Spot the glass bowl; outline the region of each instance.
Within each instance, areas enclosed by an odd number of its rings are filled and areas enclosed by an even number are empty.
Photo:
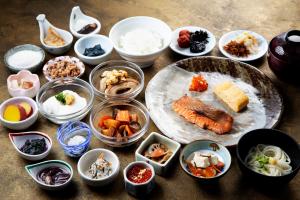
[[[143,89],[144,85],[144,74],[140,67],[134,63],[122,60],[111,60],[113,61],[108,61],[100,64],[94,68],[91,72],[89,77],[89,81],[97,97],[101,99],[132,99],[136,97]],[[139,84],[134,90],[127,92],[119,94],[107,94],[104,92],[100,91],[100,84],[101,76],[104,71],[110,71],[115,70],[113,69],[127,71],[128,75],[133,78],[137,80]]]
[[[60,126],[57,130],[57,139],[60,145],[63,149],[66,155],[70,156],[71,157],[79,157],[84,154],[87,150],[89,146],[92,134],[90,127],[85,123],[84,122],[76,121],[70,121]],[[86,139],[82,143],[75,145],[70,145],[68,144],[68,140],[75,136],[82,136]]]
[[[101,141],[109,146],[116,147],[123,147],[131,145],[137,142],[147,131],[149,127],[149,122],[150,120],[148,111],[146,107],[141,103],[135,100],[106,100],[95,107],[92,111],[90,115],[90,125],[92,129],[93,134]],[[113,109],[116,108],[125,110],[129,110],[130,113],[134,113],[138,115],[138,120],[141,125],[141,129],[132,135],[119,141],[116,137],[110,137],[105,135],[101,133],[101,128],[97,126],[101,117],[107,115],[112,115]]]
[[[76,78],[65,78],[61,79],[57,79],[49,82],[43,85],[38,92],[36,96],[36,100],[38,107],[39,111],[44,117],[53,122],[57,124],[62,124],[69,121],[74,121],[83,119],[89,112],[93,106],[94,92],[92,88],[86,81]],[[63,115],[59,115],[53,114],[46,112],[43,107],[43,103],[49,98],[65,90],[70,90],[77,93],[80,97],[86,98],[87,105],[79,111],[74,113]]]

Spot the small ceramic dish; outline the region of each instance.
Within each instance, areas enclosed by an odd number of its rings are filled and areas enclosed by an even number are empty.
[[[28,160],[35,161],[40,160],[44,158],[49,154],[52,147],[52,141],[50,137],[46,134],[41,132],[33,131],[29,132],[13,133],[9,133],[9,137],[11,142],[16,150],[20,155],[23,158]],[[43,153],[35,155],[30,155],[32,154],[25,153],[20,150],[27,140],[32,140],[35,139],[45,139],[46,145],[46,151],[43,152]]]
[[[241,61],[251,61],[256,60],[264,56],[266,53],[268,49],[268,43],[264,37],[252,31],[246,30],[238,30],[230,32],[229,32],[225,34],[220,38],[219,43],[219,49],[223,55],[231,59]],[[230,54],[224,50],[224,46],[230,42],[230,41],[234,40],[240,35],[245,32],[247,32],[254,36],[258,41],[258,48],[256,53],[251,54],[246,57],[238,57],[234,55]]]
[[[150,164],[154,167],[155,172],[159,175],[166,175],[171,166],[173,164],[178,153],[181,145],[177,142],[170,139],[158,133],[154,132],[152,132],[140,145],[136,151],[135,153],[135,157],[137,161],[144,161]],[[172,154],[164,163],[160,163],[149,158],[144,155],[145,151],[147,151],[150,145],[155,143],[159,143],[165,145],[172,153]]]
[[[94,135],[100,140],[104,143],[110,146],[115,147],[122,147],[129,146],[139,141],[142,137],[147,131],[149,127],[149,123],[150,119],[147,109],[143,104],[135,100],[113,100],[115,101],[106,100],[96,106],[92,111],[90,115],[90,124]],[[101,127],[98,126],[100,119],[104,116],[112,116],[113,110],[115,109],[128,110],[132,114],[137,114],[138,121],[142,128],[136,132],[132,135],[127,137],[122,137],[122,139],[115,137],[111,137],[103,134]]]
[[[32,98],[34,97],[40,88],[40,82],[39,78],[37,74],[32,74],[30,71],[26,70],[22,70],[17,73],[18,74],[10,75],[7,79],[7,85],[9,94],[13,97],[22,96],[26,96]],[[21,87],[14,87],[17,86],[13,83],[17,83],[18,86],[22,81],[23,80],[24,80],[32,83],[32,87],[25,89]]]
[[[60,126],[57,131],[57,139],[60,145],[63,149],[66,155],[73,157],[79,157],[84,153],[85,153],[89,146],[92,134],[90,127],[85,123],[84,122],[76,121],[70,121]],[[72,143],[71,139],[77,136],[81,136],[85,138],[80,144],[69,144]]]
[[[91,186],[103,186],[112,183],[117,177],[119,173],[120,169],[120,163],[118,158],[116,154],[109,150],[101,148],[98,148],[91,150],[82,155],[82,156],[79,160],[77,165],[77,169],[80,176],[85,183]],[[90,178],[87,174],[88,171],[90,167],[97,159],[100,154],[100,153],[104,153],[104,159],[111,163],[112,170],[111,174],[105,177],[99,178],[101,179],[96,179]]]
[[[22,130],[26,129],[36,122],[36,121],[38,117],[38,108],[36,102],[32,99],[28,97],[15,97],[8,99],[1,104],[0,107],[0,120],[3,126],[13,130]],[[9,105],[13,105],[11,104],[17,105],[23,102],[24,102],[28,103],[31,107],[31,115],[25,119],[17,122],[5,120],[3,116],[5,108]],[[23,111],[19,111],[20,113],[20,115],[25,115],[26,113],[24,109]]]
[[[4,56],[4,62],[5,64],[11,71],[16,72],[23,70],[28,70],[32,72],[34,72],[38,70],[41,66],[44,61],[45,57],[45,53],[44,50],[39,47],[35,45],[29,44],[23,44],[25,45],[21,45],[14,47],[6,52]],[[34,61],[33,63],[32,58],[28,58],[31,60],[25,60],[27,61],[23,63],[29,66],[26,67],[22,66],[18,66],[14,65],[9,61],[9,57],[14,55],[16,53],[22,51],[33,51],[39,55],[39,59],[37,59],[35,63]]]
[[[26,165],[25,168],[27,172],[38,185],[42,188],[48,190],[57,190],[65,188],[71,181],[73,176],[73,171],[72,167],[68,163],[61,160],[49,160],[30,165]],[[62,184],[57,185],[53,185],[47,184],[38,179],[38,175],[40,171],[50,167],[57,167],[61,168],[65,171],[67,171],[70,175],[67,181]]]
[[[87,15],[83,14],[79,6],[74,6],[70,15],[70,20],[69,27],[71,32],[76,38],[80,38],[85,36],[95,34],[100,32],[101,26],[100,22],[96,19]],[[78,33],[82,28],[89,24],[93,24],[94,22],[97,26],[96,29],[91,32],[87,34],[82,34]]]
[[[96,65],[108,60],[110,56],[113,49],[113,44],[109,38],[103,35],[93,34],[95,35],[89,35],[84,37],[77,40],[74,46],[74,50],[77,56],[84,62],[91,65]],[[84,53],[86,48],[92,48],[96,45],[97,45],[100,44],[102,49],[106,52],[103,55],[91,57],[92,56],[85,56]]]
[[[131,163],[123,170],[123,175],[125,184],[125,188],[128,193],[134,196],[139,197],[144,197],[148,195],[154,189],[155,185],[155,172],[153,166],[143,161],[136,161]],[[146,169],[147,168],[151,170],[151,177],[146,182],[140,183],[135,183],[128,179],[128,172],[135,166],[140,166]]]
[[[225,173],[226,174],[230,167],[231,163],[231,156],[227,148],[220,144],[210,140],[199,140],[192,142],[185,146],[181,152],[179,160],[180,160],[180,164],[183,170],[189,175],[195,178],[201,182],[208,182],[215,181],[222,177]],[[220,173],[213,177],[209,178],[193,175],[189,169],[187,162],[191,162],[193,158],[195,152],[199,152],[205,154],[209,154],[217,156],[219,161],[225,164],[224,165],[224,166]]]
[[[76,78],[65,78],[63,79],[59,79],[51,81],[43,85],[38,92],[36,96],[36,100],[39,111],[44,117],[53,122],[57,124],[61,124],[65,123],[69,121],[74,121],[78,120],[79,121],[87,115],[91,109],[93,105],[94,96],[94,92],[91,86],[86,81]],[[86,99],[87,105],[83,108],[77,112],[64,115],[59,115],[52,113],[47,112],[44,108],[43,103],[48,99],[64,91],[65,90],[70,90],[76,93],[80,96]]]
[[[174,30],[172,34],[172,38],[171,42],[169,46],[173,51],[184,56],[188,56],[190,57],[195,56],[199,56],[207,54],[212,51],[216,44],[216,39],[214,35],[209,31],[206,29],[200,27],[194,26],[184,26],[186,27],[181,27]],[[187,30],[191,32],[199,31],[200,30],[204,31],[208,33],[208,43],[204,46],[206,46],[205,50],[203,52],[195,53],[191,52],[190,49],[191,48],[183,48],[179,47],[177,40],[179,37],[179,32],[182,30]]]
[[[157,57],[159,57],[163,52],[169,45],[171,41],[172,32],[169,26],[164,22],[158,19],[152,17],[144,16],[137,16],[133,17],[130,17],[122,20],[116,23],[110,30],[109,37],[112,41],[115,49],[121,57],[128,61],[133,62],[137,64],[142,67],[147,67],[152,65]],[[136,30],[137,29],[143,29],[152,31],[157,33],[161,36],[163,43],[162,47],[155,52],[146,54],[130,53],[120,47],[120,38],[124,35],[130,31]]]
[[[61,29],[58,28],[52,25],[46,18],[45,14],[39,14],[36,18],[37,22],[38,21],[40,32],[40,41],[44,49],[51,54],[57,55],[61,55],[66,52],[71,48],[73,40],[73,37],[71,33],[65,30]],[[54,29],[57,33],[58,34],[62,37],[65,42],[66,43],[62,46],[52,46],[45,44],[44,40],[50,27]]]
[[[94,68],[91,72],[89,76],[89,82],[91,85],[97,97],[101,99],[133,99],[143,90],[144,84],[144,74],[140,67],[135,64],[134,63],[122,60],[113,60],[102,63]],[[128,88],[124,87],[120,88],[123,90],[128,89],[127,91],[122,93],[118,92],[110,94],[107,92],[102,92],[100,89],[100,82],[102,79],[102,74],[106,71],[111,71],[113,70],[123,70],[127,72],[129,77],[135,79],[139,83],[137,87],[136,88],[132,90]]]
[[[297,174],[300,168],[300,147],[298,143],[291,137],[287,134],[278,130],[272,129],[256,129],[245,134],[241,137],[237,145],[236,150],[238,163],[243,175],[249,179],[247,180],[252,180],[254,184],[259,184],[264,186],[267,185],[285,185],[294,178]],[[289,157],[291,161],[290,165],[292,169],[291,173],[285,175],[277,176],[269,176],[258,173],[249,168],[245,162],[246,157],[249,153],[250,149],[258,144],[273,145],[278,147],[282,149]]]
[[[56,57],[50,60],[44,65],[43,69],[43,73],[45,77],[48,81],[50,81],[61,78],[78,78],[82,76],[84,74],[85,70],[85,66],[78,58],[69,56],[58,56],[60,57]],[[77,65],[76,66],[80,71],[79,75],[75,76],[66,76],[54,78],[51,77],[51,73],[50,73],[48,68],[60,62],[63,61],[67,63],[73,64]]]

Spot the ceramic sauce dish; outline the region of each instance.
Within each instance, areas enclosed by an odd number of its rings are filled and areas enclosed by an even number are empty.
[[[11,133],[9,133],[9,138],[14,147],[21,157],[25,159],[33,161],[40,160],[46,157],[49,153],[52,147],[52,141],[50,137],[46,134],[41,132],[33,131],[29,132]],[[35,139],[45,139],[46,146],[46,150],[43,153],[39,154],[33,155],[26,153],[20,150],[27,140],[31,141]]]
[[[143,161],[136,161],[131,163],[123,170],[123,174],[125,183],[125,188],[128,193],[139,198],[142,198],[146,196],[154,189],[155,185],[155,172],[153,166]],[[140,183],[136,183],[130,180],[129,177],[129,172],[136,166],[146,169],[150,170],[151,171],[151,175],[149,179],[147,181]]]
[[[39,14],[36,18],[37,22],[38,21],[40,32],[40,41],[45,50],[50,53],[56,55],[61,55],[66,52],[70,49],[72,44],[73,38],[72,34],[66,30],[60,29],[52,25],[46,18],[45,14]],[[55,32],[61,36],[59,37],[62,37],[65,43],[64,45],[60,46],[52,46],[45,44],[44,40],[46,36],[49,29],[49,28],[53,28]]]
[[[37,184],[42,188],[48,190],[56,190],[65,188],[71,181],[73,176],[73,170],[71,166],[67,163],[61,160],[48,160],[46,161],[30,165],[26,165],[25,168],[28,173]],[[44,183],[39,177],[39,173],[43,170],[47,169],[48,168],[59,168],[65,172],[68,173],[67,179],[64,183],[60,184],[57,184],[53,185]]]
[[[152,165],[157,175],[164,175],[169,171],[170,167],[174,161],[178,154],[180,148],[180,144],[179,143],[168,138],[158,133],[154,132],[152,132],[141,144],[136,151],[135,154],[136,161],[144,161]],[[167,147],[168,151],[165,151],[163,156],[160,156],[160,158],[154,157],[155,151],[159,148],[158,144],[165,145],[163,146]],[[152,152],[153,154],[153,160],[150,158],[151,154]],[[144,156],[146,152],[149,156]]]
[[[101,23],[96,19],[92,17],[85,15],[81,10],[79,6],[74,6],[76,7],[73,7],[70,17],[69,27],[71,32],[76,38],[80,38],[85,36],[95,34],[100,32],[101,27]],[[91,32],[86,34],[82,34],[77,31],[79,31],[87,25],[89,25],[90,24],[96,24],[96,28],[92,31]]]
[[[40,88],[40,82],[39,78],[37,74],[33,74],[29,71],[27,70],[23,70],[17,73],[18,74],[10,75],[7,79],[7,85],[9,94],[13,97],[22,96],[26,96],[32,98],[35,96]],[[18,87],[19,84],[22,84],[22,81],[32,83],[32,85],[31,87],[27,89],[27,88]]]

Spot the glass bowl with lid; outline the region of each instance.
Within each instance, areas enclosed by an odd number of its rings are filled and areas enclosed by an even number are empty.
[[[91,72],[89,77],[89,81],[94,91],[96,96],[103,100],[104,99],[133,99],[143,90],[144,84],[144,74],[140,67],[134,63],[123,60],[112,60],[110,61],[104,62],[95,67]],[[125,71],[126,75],[120,75],[120,70]]]
[[[116,147],[122,147],[129,146],[137,142],[147,131],[149,127],[150,117],[147,108],[143,104],[136,100],[126,100],[108,100],[104,101],[93,108],[90,117],[90,125],[92,129],[93,134],[101,141],[109,146]],[[114,133],[110,136],[104,134],[104,130],[108,130],[106,126],[106,128],[101,127],[100,124],[104,117],[108,116],[113,118],[111,119],[115,119],[118,117],[114,117],[116,110],[128,111],[131,119],[130,123],[120,122],[120,126],[117,126]],[[123,132],[121,133],[121,125],[129,124],[129,129],[134,130],[131,125],[132,119],[132,115],[136,115],[136,117],[139,127],[136,131],[132,131],[132,134],[127,134]],[[118,138],[116,134],[120,133],[123,136]]]
[[[39,111],[44,117],[53,122],[57,124],[62,124],[69,121],[81,120],[88,114],[91,109],[93,105],[94,96],[94,92],[91,86],[85,81],[81,79],[77,78],[63,78],[61,79],[56,79],[45,84],[41,87],[36,96],[36,100],[38,107]],[[72,104],[68,105],[64,105],[65,103],[61,102],[61,105],[55,101],[57,95],[62,93],[65,94],[71,94],[74,98]],[[49,104],[50,98],[52,98],[51,103],[55,102],[53,104]],[[49,102],[45,104],[46,100]]]

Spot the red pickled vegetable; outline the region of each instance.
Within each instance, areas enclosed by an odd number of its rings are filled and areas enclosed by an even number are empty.
[[[189,36],[185,35],[181,35],[183,36],[180,36],[177,40],[179,47],[184,48],[188,48],[190,45],[190,40]]]
[[[207,90],[208,86],[208,85],[205,79],[200,75],[197,75],[193,77],[191,84],[189,88],[189,91],[193,91],[202,92],[206,90]]]
[[[99,121],[98,126],[102,128],[106,128],[104,124],[104,121],[108,119],[112,119],[112,117],[110,116],[105,116],[101,117]]]

